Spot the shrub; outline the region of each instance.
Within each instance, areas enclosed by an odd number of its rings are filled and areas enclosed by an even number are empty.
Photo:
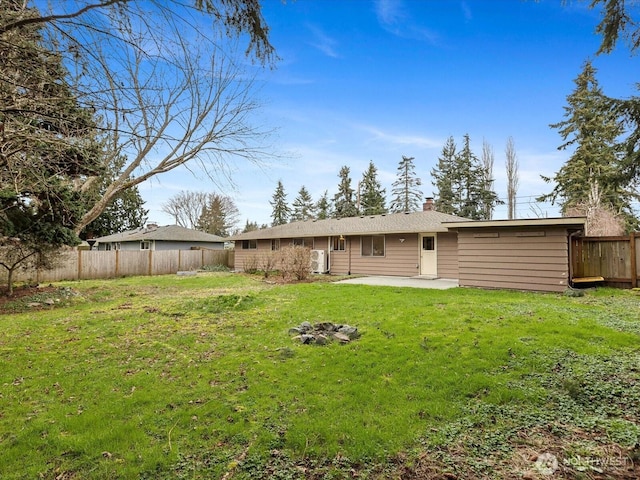
[[[280,249],[280,261],[282,274],[285,280],[289,280],[294,279],[299,281],[306,280],[309,276],[311,272],[311,254],[309,248],[301,246],[290,246]]]
[[[243,270],[245,273],[254,274],[259,271],[259,258],[257,254],[255,254],[246,257],[243,262]]]
[[[263,272],[264,278],[268,278],[270,274],[275,268],[277,264],[279,259],[279,255],[276,255],[276,252],[269,251],[269,252],[262,253],[259,257],[258,262],[259,269]]]

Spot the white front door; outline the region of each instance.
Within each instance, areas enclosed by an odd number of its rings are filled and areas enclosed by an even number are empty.
[[[437,277],[437,239],[436,234],[420,234],[420,275]]]

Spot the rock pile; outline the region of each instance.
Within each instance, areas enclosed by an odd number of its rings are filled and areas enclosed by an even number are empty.
[[[290,329],[288,334],[293,335],[293,341],[298,341],[303,344],[313,344],[324,345],[333,340],[339,341],[341,343],[348,343],[353,340],[357,339],[360,335],[357,328],[343,324],[334,324],[330,322],[321,322],[314,325],[306,321],[295,327]]]

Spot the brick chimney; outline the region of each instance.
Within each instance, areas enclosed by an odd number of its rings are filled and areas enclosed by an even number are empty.
[[[423,211],[433,211],[435,210],[434,205],[434,198],[432,197],[426,197],[426,200],[424,204],[423,205]]]

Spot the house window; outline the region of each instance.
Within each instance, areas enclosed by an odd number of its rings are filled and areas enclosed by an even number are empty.
[[[113,243],[109,243],[105,244],[105,250],[109,251],[114,250],[119,250],[121,249],[121,245],[120,242],[111,242]]]
[[[435,250],[435,237],[429,236],[424,236],[426,237],[422,237],[422,249],[427,251],[431,251]]]
[[[374,236],[365,236],[361,237],[361,255],[364,256],[377,256],[375,257],[385,256],[385,237],[381,235]]]
[[[311,238],[311,240],[303,238],[294,238],[292,241],[292,245],[297,246],[301,246],[305,247],[307,246],[312,247],[313,240]]]
[[[257,249],[257,240],[243,240],[242,243],[242,248],[243,250],[252,249]]]
[[[345,247],[346,243],[345,238],[341,236],[342,237],[333,237],[333,244],[332,249],[335,251],[345,251]]]
[[[274,251],[278,251],[280,248],[280,239],[272,239],[271,242],[271,250]]]
[[[140,244],[140,249],[143,250],[152,250],[152,242],[148,240],[146,241],[141,241]]]

